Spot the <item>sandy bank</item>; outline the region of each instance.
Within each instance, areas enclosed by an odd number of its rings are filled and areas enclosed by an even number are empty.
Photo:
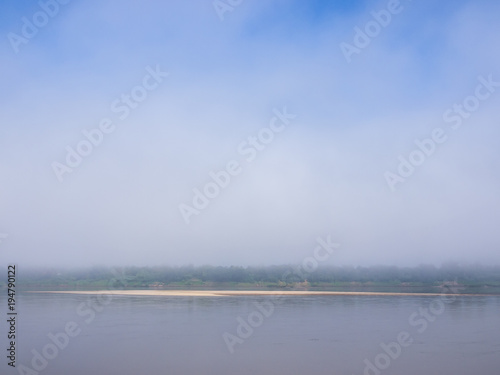
[[[205,297],[243,296],[438,296],[443,295],[438,293],[403,293],[381,292],[353,292],[331,291],[246,291],[224,290],[102,290],[98,291],[33,291],[33,293],[49,293],[72,294],[95,295],[103,294],[131,296],[182,296]],[[461,294],[445,294],[447,295],[463,295]]]

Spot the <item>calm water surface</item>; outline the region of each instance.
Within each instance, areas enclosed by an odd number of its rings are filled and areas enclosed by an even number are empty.
[[[139,297],[115,296],[106,304],[99,303],[94,297],[85,295],[22,293],[17,300],[18,316],[17,369],[10,368],[4,355],[0,374],[18,374],[20,364],[33,369],[32,360],[37,352],[54,356],[38,374],[57,375],[103,374],[110,375],[166,374],[370,374],[419,375],[423,374],[496,375],[500,374],[500,297],[458,297],[454,302],[444,303],[442,297],[327,296],[261,297]],[[78,335],[70,338],[63,349],[58,349],[55,355],[48,335],[62,333],[69,322],[74,322]],[[3,346],[7,347],[7,326],[4,321],[2,337]],[[7,301],[3,296],[0,301],[5,317]],[[390,343],[397,342],[398,336],[404,338],[402,346]],[[388,355],[381,344],[389,345]],[[265,314],[260,311],[256,303],[264,307]],[[269,313],[271,302],[275,311]]]

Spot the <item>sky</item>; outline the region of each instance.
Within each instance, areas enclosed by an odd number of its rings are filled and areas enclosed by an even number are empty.
[[[299,263],[314,255],[318,237],[339,244],[332,256],[320,261],[329,265],[386,265],[411,266],[446,262],[500,264],[498,223],[500,219],[499,113],[500,92],[499,3],[493,0],[309,1],[294,0],[90,1],[47,0],[27,2],[5,0],[0,3],[0,235],[0,264],[17,264],[21,267],[45,266],[264,265]]]

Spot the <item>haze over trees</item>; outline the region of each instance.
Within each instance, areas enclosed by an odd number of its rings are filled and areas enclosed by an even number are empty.
[[[489,286],[500,286],[500,266],[494,266],[445,264],[440,267],[429,265],[422,265],[415,267],[375,266],[371,267],[325,266],[309,271],[299,266],[286,265],[250,267],[230,266],[186,266],[124,267],[120,268],[102,267],[75,269],[32,269],[19,272],[18,282],[20,286],[105,287],[118,279],[123,287],[166,287],[170,286],[209,287],[219,284],[252,285],[259,287],[291,287],[299,285],[308,287],[338,285],[439,285],[446,281],[466,285]]]

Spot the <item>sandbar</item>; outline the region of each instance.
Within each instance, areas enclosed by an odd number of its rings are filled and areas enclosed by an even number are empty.
[[[398,292],[357,292],[335,291],[273,291],[251,290],[98,290],[96,291],[32,291],[32,293],[49,293],[70,294],[93,295],[100,295],[104,294],[109,295],[138,296],[163,296],[200,297],[217,297],[240,296],[440,296],[444,295],[449,296],[456,296],[473,295],[478,296],[478,294],[463,294],[441,293],[420,293]]]

